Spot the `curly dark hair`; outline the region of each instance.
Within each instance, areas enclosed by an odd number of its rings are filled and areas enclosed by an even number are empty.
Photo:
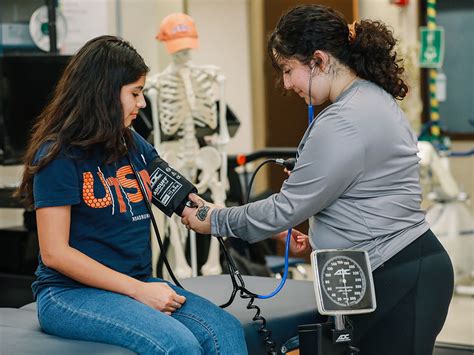
[[[292,9],[281,17],[274,31],[270,34],[267,49],[274,67],[279,69],[281,58],[294,58],[305,64],[309,64],[313,58],[314,51],[319,50],[326,51],[350,68],[360,77],[373,82],[381,87],[397,99],[403,99],[409,91],[401,76],[405,69],[400,65],[402,60],[398,59],[394,47],[397,41],[386,25],[379,21],[363,20],[355,24],[355,38],[349,40],[349,30],[347,22],[341,14],[331,8],[320,5],[302,5]]]
[[[120,97],[121,88],[125,85],[135,82],[148,73],[149,69],[143,59],[129,43],[116,36],[99,36],[89,41],[71,58],[54,91],[53,97],[38,117],[32,129],[32,133],[24,159],[24,169],[21,183],[15,194],[23,200],[29,208],[33,203],[32,183],[34,174],[56,157],[61,150],[76,147],[88,154],[99,144],[102,146],[106,162],[114,161],[126,153],[123,138],[132,149],[134,145],[130,131],[124,127],[123,112]],[[46,143],[50,145],[46,155],[36,162],[35,157],[41,146]]]

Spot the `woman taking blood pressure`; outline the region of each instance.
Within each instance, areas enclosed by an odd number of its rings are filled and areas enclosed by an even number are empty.
[[[420,208],[421,194],[416,138],[396,100],[404,98],[408,89],[401,77],[403,70],[394,50],[396,39],[383,23],[365,20],[349,25],[340,14],[329,8],[317,5],[295,7],[281,18],[268,43],[268,53],[275,67],[281,72],[284,87],[297,93],[310,106],[331,102],[310,124],[299,145],[295,168],[279,192],[263,200],[238,207],[220,208],[190,194],[190,199],[198,205],[198,209],[186,209],[182,221],[189,227],[201,233],[242,238],[250,242],[256,242],[274,235],[309,219],[309,237],[294,230],[292,237],[292,250],[297,251],[308,249],[361,249],[368,252],[372,265],[378,309],[373,313],[349,317],[354,329],[354,343],[363,355],[402,354],[431,355],[436,337],[444,323],[453,290],[453,271],[449,257],[430,229]]]

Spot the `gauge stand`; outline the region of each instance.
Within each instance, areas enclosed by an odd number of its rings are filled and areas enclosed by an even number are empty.
[[[352,334],[351,330],[345,328],[343,315],[337,315],[334,322],[319,323],[315,324],[300,325],[298,330],[299,342],[299,351],[300,355],[348,355],[353,354],[349,346],[352,339]]]
[[[345,327],[344,323],[344,319],[342,315],[336,315],[335,318],[335,329],[338,330],[343,330]]]
[[[300,325],[298,330],[300,355],[351,355],[358,350],[350,345],[352,340],[352,329],[346,329],[344,316],[349,315],[373,312],[376,308],[375,294],[369,257],[367,251],[357,250],[344,250],[333,249],[329,250],[316,250],[312,252],[311,257],[313,275],[317,308],[320,315],[329,315],[330,322],[305,325]]]
[[[344,316],[342,315],[336,315],[335,318],[335,329],[332,330],[332,340],[334,344],[350,344],[352,340],[352,329],[346,329],[345,324]]]

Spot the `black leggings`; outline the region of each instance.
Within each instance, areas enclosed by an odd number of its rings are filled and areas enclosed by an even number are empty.
[[[349,320],[354,328],[354,345],[360,349],[360,355],[432,355],[435,341],[444,324],[452,296],[454,283],[453,269],[449,256],[434,234],[429,230],[373,272],[377,306],[376,312],[368,314],[350,316]]]

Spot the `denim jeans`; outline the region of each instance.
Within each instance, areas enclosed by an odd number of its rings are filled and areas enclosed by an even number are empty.
[[[177,293],[186,297],[184,305],[170,316],[126,296],[105,290],[87,287],[79,288],[47,287],[41,290],[37,298],[38,316],[41,327],[47,333],[66,338],[114,344],[131,350],[139,354],[183,354],[187,355],[198,354],[247,354],[247,350],[242,326],[236,318],[204,298],[177,287],[168,283]],[[160,279],[149,279],[148,282],[166,282]]]

